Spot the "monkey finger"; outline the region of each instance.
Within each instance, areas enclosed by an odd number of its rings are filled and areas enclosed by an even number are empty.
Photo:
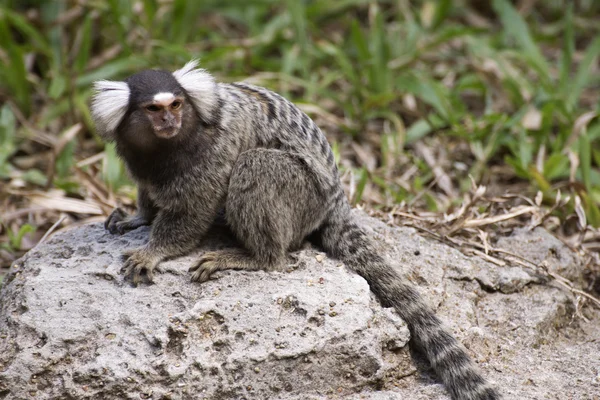
[[[113,211],[106,220],[104,224],[105,229],[109,230],[110,233],[115,234],[114,229],[115,229],[114,225],[118,222],[124,219],[127,215],[123,210],[119,208],[115,208]]]
[[[142,218],[138,217],[130,218],[122,221],[116,222],[116,229],[119,234],[124,234],[128,231],[136,229],[144,225],[149,225],[148,221]]]
[[[136,248],[132,248],[130,249],[126,249],[121,252],[122,256],[127,258],[132,256],[132,255],[138,251],[138,249]]]
[[[124,264],[122,270],[124,271],[124,275],[126,276],[130,276],[135,272],[136,266],[140,264],[141,263],[132,257],[128,259],[127,259]]]
[[[121,235],[122,235],[127,232],[127,226],[126,222],[122,221],[115,224],[115,231]]]
[[[202,273],[201,264],[197,263],[189,268],[189,272],[193,272],[191,277],[191,281],[198,281],[200,277],[201,271]]]
[[[202,256],[198,261],[191,266],[189,267],[188,272],[193,272],[201,268],[202,268],[203,265],[205,261],[204,260]]]
[[[132,276],[132,281],[135,286],[137,286],[141,280],[142,271],[145,269],[144,265],[140,263],[136,263],[133,269]]]
[[[189,267],[188,272],[196,272],[199,274],[204,267],[205,262],[202,260],[201,260]]]
[[[114,212],[107,217],[104,223],[104,226],[105,230],[109,230],[109,228],[113,219],[113,216]]]
[[[214,252],[210,251],[212,252],[205,252],[200,258],[199,262],[202,263],[206,262],[213,261],[217,258],[219,253],[218,252]]]
[[[155,268],[151,268],[150,267],[146,268],[146,273],[148,281],[151,283],[154,281],[154,271],[158,269]]]
[[[192,274],[191,279],[192,282],[197,282],[202,283],[202,281],[200,281],[201,270],[197,270]]]
[[[111,220],[109,224],[108,225],[107,229],[112,235],[120,233],[118,226],[119,221],[117,220]]]
[[[140,264],[132,260],[128,260],[124,266],[124,274],[125,278],[130,279],[135,286],[139,281],[139,280],[136,275],[140,275],[139,274],[140,269],[139,268]]]
[[[203,270],[199,279],[200,282],[205,282],[209,280],[213,271],[206,269],[204,270]]]
[[[196,281],[201,283],[207,281],[213,273],[219,269],[216,263],[212,262],[203,262],[198,264],[193,268],[194,272],[191,279],[192,281]]]
[[[210,252],[210,251],[203,254],[202,254],[195,264],[189,267],[188,271],[191,272],[196,270],[201,267],[205,263],[209,262],[214,261],[216,257],[219,254],[216,252]]]
[[[112,221],[111,221],[106,225],[106,229],[108,230],[110,234],[115,234],[117,233],[116,229],[116,225],[114,220]]]
[[[121,273],[126,276],[126,277],[130,275],[131,271],[131,268],[133,264],[131,260],[129,259],[125,261],[121,269]]]

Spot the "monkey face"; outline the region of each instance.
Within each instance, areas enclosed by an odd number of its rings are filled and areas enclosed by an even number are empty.
[[[150,70],[142,71],[131,76],[124,81],[98,81],[94,84],[96,92],[92,100],[91,112],[98,132],[106,141],[122,141],[137,149],[150,149],[164,145],[166,139],[170,142],[183,139],[198,127],[201,120],[204,124],[212,124],[219,102],[216,84],[213,77],[202,69],[197,68],[197,60],[192,60],[182,68],[172,73],[162,70]]]
[[[183,95],[171,95],[171,93],[159,92],[152,100],[140,102],[132,106],[119,126],[116,131],[116,138],[117,142],[123,143],[130,148],[139,151],[152,151],[160,148],[168,142],[176,143],[186,138],[198,123],[195,111],[188,98]]]
[[[185,99],[183,96],[177,96],[169,92],[162,92],[155,94],[152,101],[141,104],[141,108],[149,120],[154,133],[158,138],[169,139],[176,136],[179,132],[182,125],[182,112]]]

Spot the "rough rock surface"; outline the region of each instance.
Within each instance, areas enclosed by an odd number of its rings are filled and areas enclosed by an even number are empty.
[[[15,263],[0,293],[0,399],[34,398],[39,399],[264,399],[307,400],[344,399],[356,400],[447,399],[447,394],[419,357],[408,350],[409,334],[402,320],[390,310],[381,308],[363,279],[345,270],[339,263],[310,248],[296,253],[287,271],[274,273],[229,271],[204,284],[190,283],[187,269],[199,253],[163,263],[163,273],[156,276],[155,283],[134,288],[119,275],[121,250],[145,243],[149,230],[144,227],[123,236],[111,236],[97,223],[58,234]],[[518,265],[499,267],[423,238],[410,229],[391,227],[357,212],[362,224],[371,230],[392,263],[413,281],[467,348],[489,379],[496,382],[507,399],[600,399],[600,318],[594,310],[586,310],[589,323],[575,317],[572,297],[560,289],[539,283],[539,278]],[[567,277],[577,280],[582,270],[569,250],[542,230],[531,232],[520,231],[503,243],[513,251],[538,263],[543,261]],[[202,249],[231,245],[216,232]]]

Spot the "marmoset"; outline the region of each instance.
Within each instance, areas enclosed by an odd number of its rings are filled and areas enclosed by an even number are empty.
[[[347,267],[364,277],[383,306],[394,308],[407,324],[411,334],[411,342],[420,348],[455,400],[491,400],[500,398],[499,392],[485,381],[463,347],[443,326],[440,320],[415,289],[377,251],[373,241],[356,222],[341,185],[333,152],[324,135],[313,121],[288,100],[269,90],[243,83],[219,84],[207,71],[197,68],[197,61],[192,61],[173,73],[162,70],[144,70],[122,81],[100,81],[95,83],[96,92],[92,101],[92,114],[99,134],[107,141],[113,142],[138,187],[138,213],[130,218],[118,208],[109,216],[105,225],[111,233],[121,233],[145,225],[151,225],[151,236],[146,246],[127,252],[123,271],[136,285],[145,275],[151,281],[156,267],[162,260],[190,252],[206,233],[220,211],[224,209],[226,223],[244,247],[204,253],[190,269],[194,281],[205,282],[215,271],[229,269],[278,271],[286,264],[289,252],[300,247],[308,237],[315,238],[328,255],[344,262]]]

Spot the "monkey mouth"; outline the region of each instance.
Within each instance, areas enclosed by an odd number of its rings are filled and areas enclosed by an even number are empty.
[[[178,133],[179,129],[176,127],[166,127],[164,128],[157,128],[155,129],[155,133],[158,138],[167,139],[169,139],[175,137]]]

